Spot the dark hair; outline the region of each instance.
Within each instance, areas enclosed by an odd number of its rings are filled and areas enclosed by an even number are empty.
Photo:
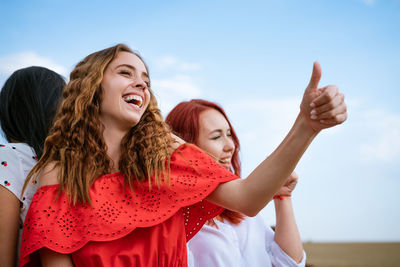
[[[61,99],[62,91],[66,84],[63,78],[55,72],[43,67],[32,66],[15,71],[6,81],[0,93],[0,124],[6,138],[9,142],[22,142],[27,144],[33,148],[38,158],[40,158],[43,152],[44,142],[49,130]]]

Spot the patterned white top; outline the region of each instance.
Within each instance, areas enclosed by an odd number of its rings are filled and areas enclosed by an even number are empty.
[[[282,266],[298,267],[305,266],[306,256],[304,250],[302,261],[298,264],[284,252],[274,240],[274,233],[270,227],[266,224],[261,216],[259,215],[253,217],[247,217],[238,225],[234,225],[227,222],[223,223],[215,220],[218,228],[212,226],[206,225],[188,242],[188,261],[189,267],[211,266],[216,267],[231,267],[250,266],[254,267],[263,266]]]
[[[37,157],[33,149],[25,143],[9,143],[9,144],[0,144],[0,184],[12,192],[22,203],[20,213],[20,224],[18,248],[20,247],[20,242],[22,234],[22,227],[30,204],[33,196],[37,189],[37,181],[35,181],[27,187],[22,198],[21,196],[22,188],[25,181],[26,177],[30,171],[37,162]],[[19,248],[18,250],[18,256],[19,254]]]

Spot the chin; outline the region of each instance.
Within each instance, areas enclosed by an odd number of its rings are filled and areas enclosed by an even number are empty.
[[[128,124],[132,127],[136,126],[141,120],[142,118],[142,116],[136,115],[137,116],[132,116],[127,119],[127,124]]]

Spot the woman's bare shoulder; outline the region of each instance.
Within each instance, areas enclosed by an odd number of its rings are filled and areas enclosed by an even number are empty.
[[[59,180],[58,179],[60,168],[57,162],[53,161],[46,165],[44,167],[39,176],[39,187],[47,185],[58,184],[59,184]]]
[[[172,138],[175,140],[172,144],[172,149],[174,150],[176,149],[181,145],[187,142],[184,141],[184,140],[174,134],[171,134]]]

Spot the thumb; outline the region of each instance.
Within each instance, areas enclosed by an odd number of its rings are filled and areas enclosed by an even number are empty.
[[[321,76],[321,67],[320,65],[316,60],[313,65],[313,70],[312,75],[310,81],[308,85],[308,88],[318,88],[318,86]]]

